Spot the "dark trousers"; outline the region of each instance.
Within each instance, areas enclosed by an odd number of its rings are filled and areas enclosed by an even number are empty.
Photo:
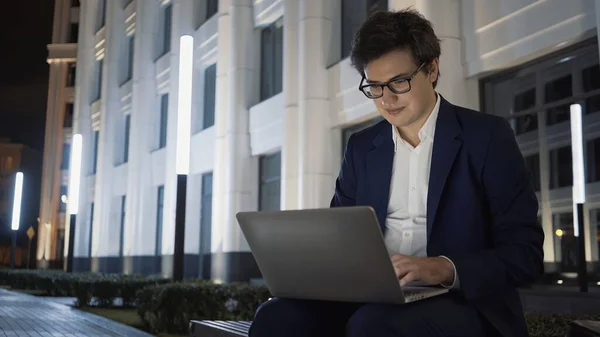
[[[447,294],[403,305],[373,304],[359,304],[275,298],[261,305],[257,311],[249,333],[249,337],[339,337],[388,337],[453,336],[468,337],[485,336],[483,322],[476,310],[463,302],[460,298]]]

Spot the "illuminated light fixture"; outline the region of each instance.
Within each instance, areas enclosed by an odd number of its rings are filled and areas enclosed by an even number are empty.
[[[190,160],[191,114],[192,100],[193,59],[194,49],[194,40],[192,36],[188,35],[183,35],[180,39],[179,51],[178,94],[177,130],[176,141],[176,172],[177,176],[176,199],[173,272],[172,277],[174,281],[182,281],[184,272],[184,252],[185,230],[186,201],[187,189],[187,175],[189,174]]]
[[[557,284],[562,285],[563,284],[563,280],[559,280],[558,279]]]
[[[577,246],[576,252],[577,260],[577,270],[580,292],[587,292],[588,288],[587,281],[587,269],[585,257],[585,253],[584,212],[584,205],[586,197],[585,188],[585,176],[583,146],[582,123],[582,109],[580,104],[571,104],[570,109],[571,137],[572,163],[573,183],[572,197],[573,201],[574,229],[574,234]]]
[[[11,229],[14,231],[18,230],[20,225],[21,206],[22,200],[23,181],[24,177],[22,172],[16,172],[15,184],[14,195],[13,207],[12,220]]]

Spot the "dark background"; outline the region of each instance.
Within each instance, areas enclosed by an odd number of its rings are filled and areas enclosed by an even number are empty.
[[[47,45],[51,42],[52,34],[52,24],[54,0],[20,0],[18,1],[3,1],[3,8],[0,12],[0,66],[2,70],[0,74],[0,137],[9,137],[15,142],[23,143],[39,151],[43,150],[49,67],[46,61],[47,55]]]

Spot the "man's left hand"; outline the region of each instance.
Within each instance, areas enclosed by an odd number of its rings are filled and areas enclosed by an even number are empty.
[[[416,257],[397,254],[392,256],[392,262],[401,286],[403,287],[411,282],[417,281],[421,281],[429,285],[439,285],[443,283],[452,284],[454,277],[454,272],[452,263],[443,257]]]

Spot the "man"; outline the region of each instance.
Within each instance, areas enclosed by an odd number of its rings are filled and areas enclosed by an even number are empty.
[[[385,121],[351,136],[346,149],[331,206],[371,205],[375,210],[401,286],[413,281],[452,288],[448,294],[404,305],[356,304],[286,299],[274,299],[262,305],[257,312],[250,333],[251,337],[274,336],[346,336],[350,337],[383,336],[528,336],[517,287],[535,281],[543,272],[543,232],[537,220],[538,203],[522,156],[508,123],[501,118],[452,105],[435,91],[439,75],[440,44],[430,23],[413,9],[397,12],[377,13],[364,22],[356,35],[351,56],[353,65],[362,76],[360,90],[372,100]]]

